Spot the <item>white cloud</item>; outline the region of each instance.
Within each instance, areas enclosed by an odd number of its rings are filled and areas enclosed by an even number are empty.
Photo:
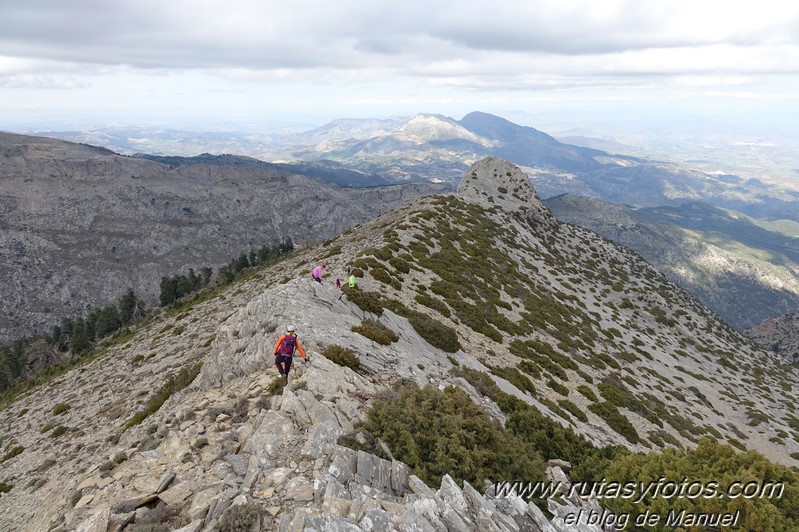
[[[520,91],[607,91],[604,96],[616,98],[610,91],[623,89],[660,90],[670,87],[725,88],[734,86],[756,95],[766,84],[794,84],[799,71],[799,4],[773,0],[743,3],[717,0],[500,0],[488,3],[481,0],[406,1],[402,2],[235,0],[218,1],[162,0],[72,0],[68,2],[29,0],[22,2],[0,2],[0,103],[0,109],[9,110],[25,104],[56,108],[66,100],[134,108],[145,98],[163,101],[163,108],[220,105],[232,109],[234,104],[221,96],[239,93],[241,106],[284,99],[286,108],[302,106],[301,97],[318,108],[333,102],[467,102],[515,99]],[[44,87],[63,94],[57,97],[32,92]]]

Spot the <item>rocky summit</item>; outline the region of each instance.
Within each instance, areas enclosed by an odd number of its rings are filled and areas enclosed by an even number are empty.
[[[505,160],[481,160],[466,172],[458,194],[424,198],[345,232],[321,245],[297,251],[276,265],[252,270],[232,283],[139,322],[131,331],[99,346],[68,371],[56,374],[8,403],[0,410],[0,483],[8,488],[0,499],[0,530],[112,531],[161,526],[160,531],[244,530],[230,523],[246,523],[250,530],[600,530],[598,526],[566,524],[579,509],[601,511],[595,500],[553,496],[546,501],[549,516],[521,495],[499,493],[497,477],[481,485],[455,481],[450,474],[427,482],[401,458],[403,451],[361,429],[373,406],[392,399],[398,380],[441,390],[458,389],[500,424],[509,420],[508,403],[531,408],[596,445],[619,444],[635,452],[694,446],[704,436],[762,453],[779,464],[797,465],[799,442],[792,392],[799,383],[796,370],[749,342],[635,254],[584,229],[558,222],[540,202],[523,173]],[[286,384],[273,365],[273,346],[288,324],[295,325],[310,365],[297,358]],[[546,455],[548,478],[568,482],[566,464]],[[358,287],[345,293],[333,283],[356,272]],[[353,353],[359,364],[343,364],[332,355],[335,350]],[[322,284],[311,280],[311,268],[327,263]]]

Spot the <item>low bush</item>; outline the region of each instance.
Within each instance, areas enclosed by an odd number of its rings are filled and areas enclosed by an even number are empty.
[[[360,326],[353,326],[351,330],[364,336],[382,345],[388,345],[399,340],[399,336],[389,328],[377,320],[368,318],[363,320]]]
[[[445,303],[439,299],[435,297],[431,296],[427,294],[417,294],[414,299],[418,303],[431,309],[435,310],[447,318],[451,316],[451,312]]]
[[[1,463],[5,462],[17,456],[23,452],[25,448],[21,445],[17,445],[9,450],[0,460],[0,464]]]
[[[219,520],[216,530],[220,532],[249,532],[254,529],[255,524],[260,520],[260,511],[258,503],[251,501],[244,504],[233,505],[226,509]]]
[[[728,445],[715,442],[709,438],[702,438],[694,449],[687,450],[670,448],[646,454],[628,454],[611,461],[604,472],[609,480],[651,481],[660,478],[678,481],[682,479],[705,481],[705,489],[708,481],[716,482],[720,493],[735,482],[755,482],[764,495],[752,498],[742,497],[735,498],[723,496],[680,498],[677,503],[673,498],[652,496],[625,498],[608,499],[608,506],[618,514],[628,512],[666,515],[672,510],[678,512],[719,514],[741,512],[737,525],[741,530],[799,530],[799,474],[785,466],[770,462],[763,456],[755,451],[737,452]],[[658,531],[673,530],[662,525],[652,529]]]
[[[60,403],[54,407],[52,411],[53,415],[61,415],[66,413],[70,409],[70,405],[69,405],[65,403]]]
[[[568,396],[569,392],[568,388],[562,384],[557,382],[553,379],[548,379],[547,386],[555,391],[561,395]]]
[[[588,417],[577,405],[570,401],[565,399],[558,401],[558,405],[568,412],[580,421],[584,422],[588,422]]]
[[[69,431],[69,428],[62,425],[59,425],[51,432],[50,437],[54,439],[59,437]]]
[[[498,367],[489,367],[491,373],[505,379],[518,389],[524,392],[525,391],[529,392],[532,396],[536,396],[536,390],[534,385],[531,380],[514,367]]]
[[[351,349],[334,344],[333,344],[326,347],[321,354],[333,362],[340,366],[347,367],[355,371],[357,371],[360,367],[360,360]]]
[[[448,387],[443,392],[430,386],[422,388],[406,383],[399,387],[394,396],[387,400],[379,400],[374,403],[364,428],[387,443],[395,457],[412,467],[416,475],[431,486],[438,487],[444,474],[450,474],[457,484],[467,481],[474,486],[482,487],[484,479],[543,479],[543,462],[539,454],[531,445],[505,429],[472,401],[467,394],[458,388]]]
[[[194,365],[182,368],[178,373],[169,378],[156,394],[149,399],[144,410],[139,411],[127,421],[123,428],[123,431],[140,423],[150,415],[158,411],[165,401],[175,393],[188,386],[196,377],[199,373],[203,363],[196,363]]]
[[[282,395],[284,389],[287,382],[286,378],[275,378],[269,385],[266,390],[267,395]],[[261,405],[265,408],[269,408],[265,405]]]
[[[357,286],[355,288],[343,287],[342,288],[348,300],[365,312],[371,313],[377,316],[381,316],[383,312],[383,306],[381,303],[381,295],[377,292],[360,290]]]
[[[612,403],[605,401],[606,402],[595,403],[589,406],[589,410],[604,420],[608,425],[612,429],[626,438],[629,442],[635,444],[641,440],[634,427],[624,415],[620,413]]]
[[[579,392],[588,399],[593,402],[597,402],[598,398],[597,397],[591,388],[584,384],[577,387],[577,391]]]
[[[408,318],[411,325],[417,333],[431,345],[449,353],[457,352],[461,347],[456,331],[439,321],[420,312],[413,312]]]

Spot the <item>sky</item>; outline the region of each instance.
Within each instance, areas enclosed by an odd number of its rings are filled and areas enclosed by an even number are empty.
[[[790,129],[799,108],[799,3],[782,0],[494,0],[490,1],[406,0],[401,2],[290,0],[0,0],[0,129],[18,131],[114,125],[157,124],[171,127],[190,126],[211,130],[229,127],[269,127],[292,123],[321,123],[337,117],[384,117],[432,111],[458,119],[473,110],[545,120],[587,120],[601,115],[606,122],[625,119],[658,120],[678,116],[716,116],[779,121]]]

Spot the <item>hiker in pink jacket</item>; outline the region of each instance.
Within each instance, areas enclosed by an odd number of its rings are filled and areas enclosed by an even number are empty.
[[[323,263],[323,264],[315,267],[312,272],[312,278],[317,282],[321,283],[322,281],[322,273],[325,268],[326,270],[326,263]]]

